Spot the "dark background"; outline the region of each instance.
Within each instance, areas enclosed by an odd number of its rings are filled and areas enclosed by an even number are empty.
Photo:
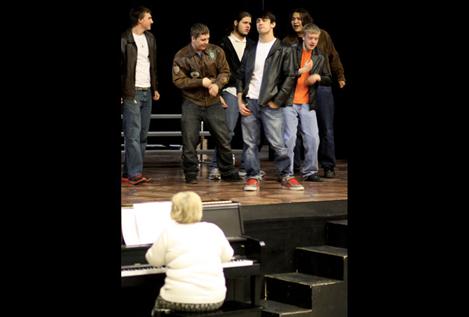
[[[281,39],[289,29],[288,13],[291,8],[301,6],[309,10],[318,25],[331,34],[345,68],[347,87],[335,94],[337,106],[336,131],[338,157],[346,157],[348,162],[350,243],[349,254],[349,316],[397,316],[408,312],[417,315],[440,308],[442,315],[458,315],[450,312],[454,304],[466,302],[456,298],[459,288],[447,287],[452,282],[460,282],[463,275],[455,273],[464,249],[454,247],[468,229],[456,230],[457,224],[464,226],[464,204],[455,205],[454,198],[467,196],[460,185],[466,156],[454,152],[468,142],[455,138],[465,133],[451,129],[466,127],[466,117],[454,114],[467,98],[456,100],[453,92],[468,90],[453,85],[467,82],[456,77],[467,74],[460,66],[466,59],[456,45],[463,43],[466,35],[456,33],[468,27],[451,24],[468,20],[456,13],[466,11],[439,3],[434,5],[395,1],[367,4],[354,1],[237,1],[167,2],[142,1],[152,10],[155,20],[153,31],[158,41],[162,100],[155,104],[154,113],[176,113],[180,111],[180,94],[169,79],[174,52],[189,43],[189,28],[193,22],[204,22],[210,27],[213,43],[219,41],[231,13],[242,7],[256,15],[264,5],[275,13],[278,19],[275,35]],[[121,32],[126,29],[131,2],[102,3],[82,0],[63,3],[11,3],[12,8],[4,8],[2,83],[2,203],[4,287],[8,290],[6,302],[16,314],[45,313],[49,316],[118,316],[120,281],[120,147],[119,45]],[[451,296],[451,305],[441,305],[444,295]]]
[[[151,31],[156,37],[158,48],[158,56],[157,60],[161,99],[154,103],[153,113],[181,113],[181,92],[173,85],[171,75],[173,58],[178,50],[190,43],[190,28],[192,24],[198,22],[206,24],[210,30],[210,42],[218,44],[223,36],[229,32],[235,14],[240,10],[246,10],[253,15],[251,30],[248,36],[257,41],[258,35],[255,23],[257,16],[265,9],[271,10],[276,16],[277,23],[273,34],[281,40],[291,29],[289,14],[291,9],[302,7],[308,10],[316,23],[330,34],[338,52],[345,70],[346,84],[345,89],[339,89],[336,81],[333,86],[336,105],[336,150],[338,159],[347,159],[347,131],[348,127],[347,112],[353,103],[352,92],[354,85],[354,76],[352,50],[354,37],[353,30],[349,27],[348,23],[352,18],[349,4],[341,5],[327,1],[301,1],[242,0],[229,2],[219,1],[189,2],[171,1],[167,2],[155,1],[129,1],[120,3],[119,31],[123,32],[129,25],[128,12],[132,6],[142,4],[151,9],[154,22]],[[151,130],[176,130],[174,120],[158,120],[152,122]],[[239,121],[232,144],[234,149],[242,149],[242,142]],[[178,143],[174,138],[160,138],[149,139],[151,143],[165,144]]]

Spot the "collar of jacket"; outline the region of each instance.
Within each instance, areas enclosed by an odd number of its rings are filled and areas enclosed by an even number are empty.
[[[135,41],[132,33],[132,29],[131,28],[127,30],[126,33],[127,42],[130,43],[135,43]],[[144,33],[143,33],[147,39],[148,42],[148,38],[147,33],[149,31],[144,31]]]
[[[196,56],[197,54],[197,50],[196,52],[191,43],[189,44],[188,45],[189,53],[189,57]],[[210,47],[210,44],[208,44],[207,48],[205,50],[201,51],[203,55],[208,55],[207,52],[207,51]]]

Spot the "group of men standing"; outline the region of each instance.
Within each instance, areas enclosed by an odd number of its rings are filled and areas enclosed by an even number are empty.
[[[264,12],[255,21],[259,37],[257,43],[248,38],[253,18],[249,12],[241,12],[234,18],[231,33],[223,38],[219,46],[209,43],[210,29],[204,24],[196,23],[190,28],[191,42],[177,52],[173,60],[172,75],[173,82],[182,92],[183,97],[181,125],[183,148],[182,160],[186,184],[196,184],[199,170],[196,148],[199,138],[200,121],[207,124],[216,143],[214,155],[210,164],[209,178],[227,181],[241,181],[240,174],[245,177],[244,191],[259,190],[263,174],[260,167],[261,130],[274,153],[274,160],[282,186],[291,190],[305,190],[294,175],[295,159],[301,167],[300,171],[303,181],[320,181],[319,164],[324,168],[324,177],[335,177],[335,159],[333,125],[334,104],[331,87],[333,79],[332,71],[341,88],[346,84],[341,62],[328,33],[316,26],[305,9],[294,9],[290,16],[293,33],[282,41],[275,37],[276,17],[270,12]],[[149,31],[153,22],[150,10],[142,6],[131,11],[132,27],[123,34],[121,41],[122,70],[123,122],[125,149],[123,180],[133,185],[151,181],[143,173],[143,160],[151,115],[151,102],[159,99],[156,75],[156,46],[154,37]],[[241,118],[243,149],[240,167],[241,173],[235,170],[230,143],[240,114]],[[304,148],[304,161],[299,163],[300,145]]]

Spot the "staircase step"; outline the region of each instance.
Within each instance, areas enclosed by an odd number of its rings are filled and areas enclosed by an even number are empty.
[[[260,304],[262,307],[262,317],[311,317],[312,309],[303,308],[298,306],[288,304],[276,301],[270,300],[260,300]]]
[[[295,272],[289,273],[271,274],[265,275],[266,296],[267,300],[276,301],[305,308],[312,308],[311,317],[346,317],[347,313],[347,292],[345,282],[333,279]]]
[[[348,247],[348,220],[347,219],[343,220],[329,221],[326,224],[326,244],[337,247],[346,248]]]
[[[347,270],[348,254],[347,249],[325,245],[320,246],[298,247],[295,250],[295,266],[298,272],[320,276],[328,278],[347,281]]]

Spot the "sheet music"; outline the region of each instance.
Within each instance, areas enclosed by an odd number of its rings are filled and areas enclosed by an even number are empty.
[[[164,228],[174,223],[170,216],[171,206],[171,201],[163,201],[161,202],[150,202],[135,204],[134,203],[133,208],[121,208],[122,218],[122,232],[125,244],[131,246],[154,243],[159,237]]]

